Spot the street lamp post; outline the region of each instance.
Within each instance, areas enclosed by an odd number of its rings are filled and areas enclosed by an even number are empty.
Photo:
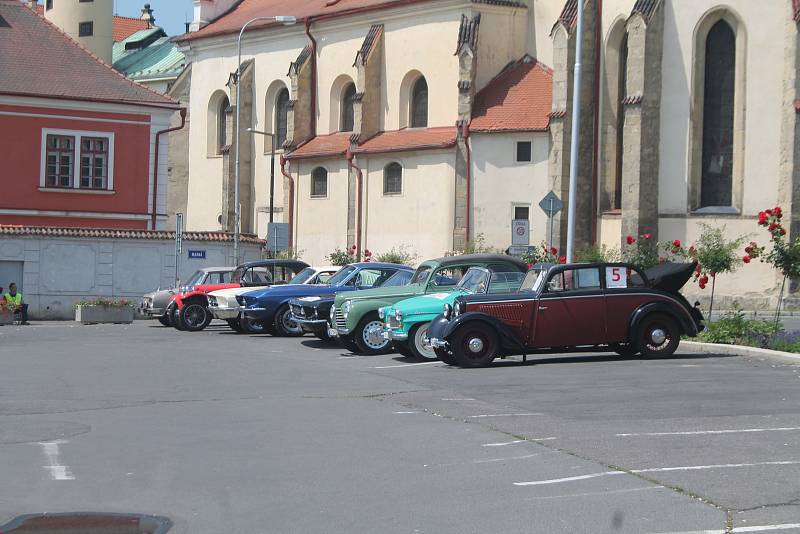
[[[241,230],[240,225],[241,212],[240,199],[240,115],[241,117],[240,100],[241,55],[242,39],[243,35],[248,25],[259,20],[272,20],[285,25],[292,25],[296,23],[296,17],[292,16],[260,16],[247,21],[242,27],[239,33],[237,41],[237,64],[235,76],[236,82],[236,111],[235,134],[235,170],[234,199],[234,254],[235,264],[239,265],[240,234]]]
[[[255,130],[249,127],[246,131],[252,134],[257,134],[270,137],[271,139],[271,153],[270,176],[269,203],[269,223],[274,223],[274,191],[275,169],[276,145],[276,134],[262,131]]]
[[[577,6],[576,46],[573,85],[573,97],[571,142],[568,217],[566,252],[567,262],[573,262],[575,234],[575,224],[576,212],[578,167],[581,109],[582,60],[584,16],[584,1],[578,0]],[[593,212],[592,217],[596,216]]]

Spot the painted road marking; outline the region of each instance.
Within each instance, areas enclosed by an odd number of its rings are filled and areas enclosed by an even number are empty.
[[[424,464],[423,467],[449,467],[463,465],[475,465],[501,462],[517,460],[522,460],[540,456],[540,455],[553,453],[555,451],[545,451],[547,452],[542,452],[519,456],[475,460],[460,462],[440,464]]]
[[[482,447],[496,447],[510,445],[519,443],[530,442],[535,442],[556,440],[558,437],[545,437],[543,438],[530,438],[522,440],[516,440],[507,442],[493,443],[482,444]]]
[[[392,414],[415,414],[420,412],[414,411],[393,411]]]
[[[471,398],[443,398],[440,400],[445,401],[474,401],[477,399]]]
[[[373,369],[385,369],[405,367],[417,366],[437,364],[442,363],[437,360],[437,361],[417,363],[411,364],[406,364],[387,366],[383,366],[373,367]]]
[[[519,486],[528,486],[545,485],[568,482],[578,481],[606,476],[611,476],[625,474],[629,473],[634,474],[679,471],[687,471],[745,467],[766,466],[793,465],[800,465],[800,461],[769,461],[767,462],[731,464],[724,464],[693,466],[665,467],[659,468],[650,468],[626,471],[609,471],[571,477],[524,482],[515,482],[514,485]]]
[[[484,414],[467,416],[467,418],[482,418],[503,417],[508,417],[531,416],[541,416],[545,414],[541,413],[509,413],[507,414]]]
[[[735,534],[753,532],[762,532],[782,530],[795,529],[800,528],[800,523],[795,523],[791,524],[764,525],[760,526],[734,527],[730,532]],[[664,533],[661,534],[727,534],[728,531],[724,530],[702,530],[700,531],[688,531]]]
[[[667,432],[639,433],[619,433],[615,435],[618,437],[654,436],[664,436],[697,435],[729,434],[738,433],[754,433],[767,432],[790,431],[800,431],[800,427],[777,427],[773,428],[760,428],[738,429],[711,430],[693,431]]]
[[[602,496],[614,494],[618,494],[635,492],[659,489],[663,489],[665,487],[658,485],[656,486],[652,486],[615,490],[567,494],[548,496],[544,496],[529,498],[524,500],[547,500],[565,498],[585,497],[592,496]]]
[[[43,466],[43,468],[49,470],[53,480],[74,480],[75,477],[68,466],[61,465],[59,461],[60,452],[59,449],[59,445],[69,443],[65,440],[56,440],[51,442],[40,442],[39,445],[42,446],[43,452],[47,459],[49,465]]]

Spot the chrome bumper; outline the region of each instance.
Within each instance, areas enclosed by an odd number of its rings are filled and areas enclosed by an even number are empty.
[[[208,305],[208,309],[212,316],[218,319],[226,320],[229,319],[234,319],[238,318],[240,313],[243,311],[243,307],[220,307]]]
[[[389,340],[404,341],[408,339],[408,335],[403,332],[397,332],[393,330],[389,329],[385,329],[382,333],[383,339]]]
[[[163,308],[139,307],[139,314],[144,315],[151,317],[159,317],[165,315],[166,310]]]
[[[301,318],[293,314],[292,314],[290,319],[301,325],[318,326],[326,325],[328,321],[324,319],[313,319]]]

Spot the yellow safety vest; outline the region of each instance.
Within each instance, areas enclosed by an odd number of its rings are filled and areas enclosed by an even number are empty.
[[[6,301],[10,303],[15,305],[19,305],[22,301],[22,294],[18,292],[15,296],[13,296],[9,293],[5,293],[4,297]]]

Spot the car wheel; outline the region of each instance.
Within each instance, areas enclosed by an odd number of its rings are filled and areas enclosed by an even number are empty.
[[[182,321],[180,311],[176,306],[170,313],[171,315],[173,327],[180,331],[184,331],[185,327]]]
[[[304,332],[300,324],[292,319],[291,311],[288,304],[284,304],[276,312],[274,320],[274,335],[284,337],[298,337],[304,335]]]
[[[211,321],[212,317],[205,305],[199,302],[189,302],[183,306],[180,312],[180,319],[185,329],[189,331],[200,331],[206,328]]]
[[[610,348],[619,355],[625,357],[630,357],[634,356],[638,353],[638,349],[630,343],[617,343],[610,345]]]
[[[350,352],[354,354],[359,354],[360,350],[357,344],[353,341],[351,337],[346,335],[340,335],[337,339],[338,343],[344,348]]]
[[[498,354],[498,338],[493,329],[479,322],[471,322],[460,327],[452,337],[452,348],[455,361],[459,366],[472,368],[488,366]]]
[[[231,329],[238,333],[239,333],[243,332],[239,324],[239,320],[238,318],[236,319],[226,319],[226,322]]]
[[[654,314],[645,318],[639,330],[639,347],[642,357],[647,358],[661,358],[671,356],[675,351],[679,344],[681,331],[678,325],[673,319],[668,316],[660,314]]]
[[[158,320],[163,326],[168,327],[172,326],[168,312],[163,315],[158,317]]]
[[[266,333],[266,329],[263,321],[255,319],[251,319],[246,316],[242,315],[239,320],[238,323],[240,331],[247,334],[262,334]]]
[[[454,356],[449,352],[445,349],[441,348],[435,348],[434,351],[438,359],[444,363],[450,365],[456,365],[456,361]]]
[[[400,341],[395,341],[393,345],[395,350],[400,354],[405,357],[410,358],[414,358],[415,356],[414,352],[411,349],[408,343]]]
[[[383,337],[384,324],[379,318],[377,314],[373,312],[365,316],[360,322],[353,333],[354,340],[361,354],[368,355],[374,355],[385,354],[391,351],[392,341]]]
[[[428,329],[431,323],[422,323],[413,327],[409,333],[409,347],[415,357],[430,360],[436,360],[437,356],[432,346],[426,340]]]

